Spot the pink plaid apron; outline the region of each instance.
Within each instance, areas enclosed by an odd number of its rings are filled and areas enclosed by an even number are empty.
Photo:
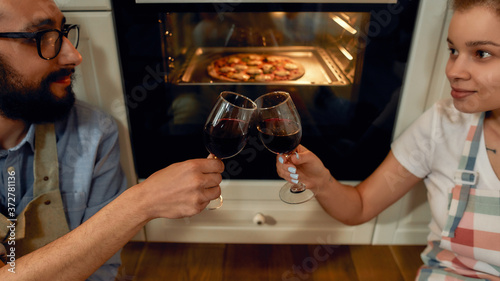
[[[456,186],[452,190],[450,194],[450,201],[448,207],[448,217],[446,225],[442,233],[441,241],[430,241],[427,248],[422,254],[422,258],[425,264],[418,273],[417,280],[441,280],[445,281],[452,280],[500,280],[500,190],[482,190],[475,188],[479,175],[474,170],[475,163],[481,137],[484,118],[484,113],[478,117],[478,124],[470,127],[457,173],[455,177]]]

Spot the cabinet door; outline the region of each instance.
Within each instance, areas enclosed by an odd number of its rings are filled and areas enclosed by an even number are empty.
[[[109,0],[55,0],[55,2],[62,11],[74,11],[83,10],[87,11],[91,10],[95,11],[96,10],[111,10],[111,1]]]
[[[75,93],[78,98],[96,106],[109,113],[116,119],[119,127],[121,155],[121,163],[127,176],[129,185],[135,184],[137,181],[133,164],[130,141],[128,123],[118,58],[117,47],[114,34],[114,30],[111,12],[106,11],[104,12],[64,12],[68,23],[80,25],[80,39],[78,50],[81,54],[83,58],[83,63],[76,68],[74,88]]]
[[[68,12],[64,12],[68,23],[80,25],[80,39],[78,50],[81,54],[83,58],[83,63],[76,68],[74,88],[75,93],[78,99],[83,100],[98,107],[112,115],[117,122],[119,130],[121,157],[121,164],[127,177],[129,186],[136,184],[137,181],[131,148],[127,113],[124,98],[124,94],[121,77],[117,47],[114,32],[114,27],[112,19],[112,13],[109,11],[95,12]],[[132,240],[137,241],[145,241],[145,234],[142,229]]]
[[[395,132],[396,137],[401,133],[430,106],[441,97],[443,92],[450,93],[446,90],[447,84],[444,68],[447,59],[446,50],[447,46],[446,39],[450,14],[447,8],[446,1],[439,1],[421,0],[420,12],[415,29],[415,38],[410,55],[409,66],[406,76],[398,114]],[[378,216],[373,238],[373,244],[426,244],[429,231],[428,225],[431,219],[431,213],[427,199],[425,185],[421,182],[410,192]]]
[[[232,243],[297,244],[320,244],[324,245],[349,244],[370,244],[375,223],[375,219],[361,225],[353,226],[347,226],[329,216],[322,208],[315,199],[299,205],[285,204],[279,198],[279,190],[286,181],[236,180],[225,179],[221,184],[224,205],[216,211],[204,211],[193,217],[181,219],[156,219],[149,222],[145,227],[148,242],[212,243]]]

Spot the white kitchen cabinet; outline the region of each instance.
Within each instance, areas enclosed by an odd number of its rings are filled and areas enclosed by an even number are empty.
[[[346,226],[327,215],[315,200],[296,205],[288,205],[280,200],[278,194],[280,187],[284,182],[278,181],[273,186],[263,185],[259,180],[228,180],[221,185],[225,204],[218,210],[205,210],[198,215],[188,218],[174,220],[170,219],[157,219],[150,222],[146,227],[147,239],[154,242],[200,242],[223,243],[262,243],[285,244],[370,244],[375,223],[375,219],[360,226]],[[259,224],[256,219],[258,214],[266,220]]]
[[[63,11],[106,11],[104,10],[111,11],[111,0],[55,0],[55,1],[59,8]]]
[[[80,39],[78,50],[81,54],[83,58],[82,64],[76,68],[76,80],[74,86],[75,93],[79,99],[86,101],[99,107],[113,116],[118,123],[120,136],[120,145],[122,156],[121,163],[127,175],[130,185],[137,182],[134,169],[129,136],[127,113],[125,105],[116,45],[111,11],[103,11],[101,12],[64,12],[67,22],[80,25]]]
[[[110,2],[109,0],[75,1],[58,0],[57,3],[70,24],[78,24],[80,28],[80,39],[78,49],[83,58],[82,64],[76,68],[74,87],[74,91],[78,99],[83,100],[98,107],[112,115],[117,122],[119,130],[121,157],[121,163],[130,186],[138,182],[134,167],[130,141],[128,121],[118,55],[118,50],[116,42]],[[143,240],[145,235],[141,232],[134,240]]]
[[[438,100],[449,96],[451,90],[445,74],[445,68],[448,57],[448,49],[446,40],[451,11],[448,10],[446,1],[424,1],[420,9],[426,11],[426,18],[420,17],[416,27],[416,37],[413,43],[407,76],[405,80],[402,98],[400,105],[395,134],[395,138],[426,110]],[[373,244],[425,244],[429,231],[428,226],[431,216],[426,194],[426,189],[424,183],[419,183],[413,190],[378,216],[373,238]]]

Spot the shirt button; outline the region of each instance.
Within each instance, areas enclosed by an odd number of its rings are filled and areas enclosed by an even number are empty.
[[[10,173],[15,172],[15,168],[12,166],[11,166],[7,168],[7,171]]]

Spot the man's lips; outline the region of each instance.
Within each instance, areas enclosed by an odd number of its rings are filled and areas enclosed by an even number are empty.
[[[67,76],[61,77],[54,81],[54,83],[63,84],[70,84],[71,82],[71,76],[69,75]]]
[[[464,89],[452,87],[451,96],[455,99],[461,99],[474,94],[476,93],[476,91]]]

